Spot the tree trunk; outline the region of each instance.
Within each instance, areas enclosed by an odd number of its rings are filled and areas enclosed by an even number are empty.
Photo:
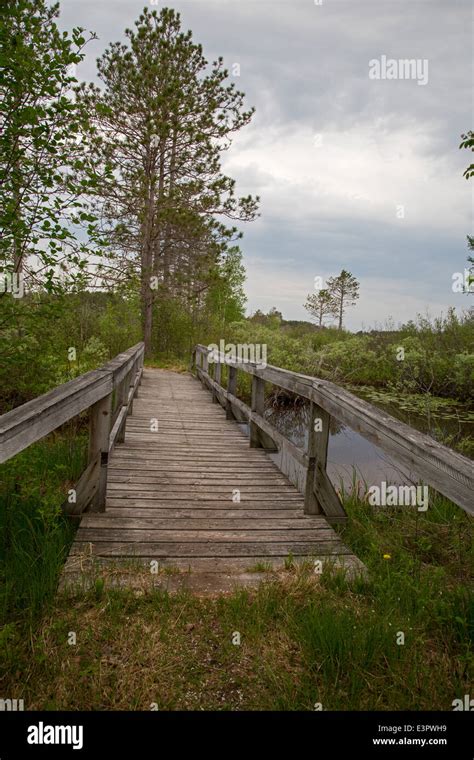
[[[153,273],[153,243],[152,239],[154,208],[154,185],[153,178],[150,178],[147,190],[147,195],[145,212],[145,216],[142,227],[141,281],[141,308],[143,339],[145,344],[145,356],[150,357],[152,350],[152,331],[153,309],[153,292],[151,288],[151,277]]]
[[[150,285],[151,263],[150,249],[144,248],[142,255],[141,280],[141,312],[143,340],[145,344],[145,354],[148,358],[151,354],[152,348],[152,329],[153,307],[153,299]]]
[[[163,276],[163,280],[165,291],[168,295],[170,285],[171,275],[171,227],[168,219],[167,221],[164,236],[164,257],[163,261],[164,267]],[[171,149],[168,195],[171,199],[175,185],[177,146],[178,131],[176,124],[174,127]]]

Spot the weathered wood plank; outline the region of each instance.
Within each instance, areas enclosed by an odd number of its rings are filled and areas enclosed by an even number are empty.
[[[192,479],[188,483],[178,481],[173,483],[170,479],[158,479],[151,475],[146,475],[142,478],[111,476],[109,480],[110,491],[128,490],[130,486],[134,489],[156,491],[159,487],[160,493],[166,493],[171,490],[175,493],[188,493],[191,489],[196,493],[205,493],[211,490],[215,493],[228,493],[233,487],[238,485],[242,494],[256,493],[260,494],[293,493],[293,487],[280,478],[271,479],[266,482],[258,478],[259,484],[255,486],[255,482],[239,481],[230,479],[226,482],[221,479],[212,480],[209,478],[204,480]]]
[[[113,380],[111,375],[105,375],[97,370],[88,373],[57,388],[52,391],[13,410],[0,417],[0,462],[4,462],[82,412],[111,392],[113,387]]]
[[[234,502],[230,503],[228,499],[216,499],[212,501],[205,499],[198,499],[194,500],[186,499],[169,500],[152,497],[148,498],[137,498],[133,495],[124,494],[121,496],[107,497],[107,513],[109,508],[124,509],[134,509],[138,508],[155,509],[174,511],[180,509],[188,509],[197,513],[203,510],[211,510],[215,513],[222,510],[233,509],[241,511],[252,510],[257,514],[266,511],[274,511],[291,510],[295,513],[303,509],[300,499],[293,498],[277,501],[272,500],[262,501],[256,501],[249,499],[239,504]]]
[[[333,518],[344,520],[347,516],[330,480],[326,472],[330,422],[330,415],[321,407],[311,402],[309,425],[308,450],[308,463],[305,492],[305,513],[312,514],[324,513],[329,520]]]
[[[324,517],[310,517],[303,514],[303,498],[262,449],[250,448],[248,439],[234,422],[228,420],[206,391],[197,388],[193,379],[156,370],[145,370],[140,398],[136,400],[134,416],[128,418],[125,441],[116,445],[110,459],[105,514],[84,514],[71,551],[70,560],[87,556],[108,560],[133,558],[199,568],[199,562],[210,563],[221,573],[233,563],[282,562],[290,553],[296,558],[317,556],[354,559]],[[244,420],[253,414],[260,441],[271,428],[257,409],[246,415],[245,403],[232,399],[232,415]],[[158,419],[158,433],[149,430],[149,420]],[[214,395],[226,407],[226,398],[220,391]],[[234,502],[235,488],[240,490],[240,502]],[[205,379],[205,387],[216,388]]]
[[[216,472],[213,478],[209,473],[204,477],[197,473],[192,473],[186,478],[193,482],[165,483],[166,477],[157,479],[155,473],[140,473],[144,476],[136,478],[132,475],[124,480],[117,475],[117,469],[110,474],[111,489],[124,491],[137,490],[154,490],[158,489],[163,493],[173,490],[177,493],[180,488],[183,493],[193,490],[197,492],[223,490],[227,492],[229,487],[234,484],[240,488],[242,492],[249,493],[254,490],[261,495],[267,493],[268,498],[272,498],[276,492],[292,494],[302,502],[301,496],[288,481],[280,482],[281,476],[277,475],[271,482],[267,482],[269,474],[256,473],[254,478],[242,479],[237,482],[239,476],[223,475]],[[174,480],[170,471],[168,480]],[[263,482],[259,481],[262,474]],[[179,473],[175,471],[175,476]]]
[[[89,455],[89,460],[94,461],[98,458],[99,462],[97,486],[91,504],[91,511],[101,511],[105,510],[105,503],[107,484],[107,472],[109,449],[109,441],[111,424],[112,404],[112,393],[109,394],[95,403],[91,409],[90,418]]]
[[[126,419],[128,410],[128,406],[124,404],[121,408],[110,433],[109,440],[109,452],[111,453],[115,447],[116,439],[119,443],[119,432],[122,428]]]
[[[303,556],[310,557],[320,555],[335,555],[350,554],[349,550],[340,542],[335,541],[299,543],[289,541],[285,543],[270,543],[256,542],[238,543],[190,542],[185,544],[156,542],[83,542],[75,541],[71,549],[72,556],[82,553],[88,553],[92,555],[123,557],[148,557],[154,559],[170,557],[182,558],[187,557],[218,557],[287,556]]]
[[[281,473],[271,461],[267,464],[247,464],[247,466],[239,465],[238,460],[234,467],[217,463],[211,466],[212,460],[202,465],[186,460],[179,464],[172,460],[167,463],[160,460],[130,460],[123,458],[119,460],[114,456],[109,465],[109,470],[124,474],[132,474],[151,471],[156,474],[174,477],[178,473],[182,473],[184,477],[191,477],[197,474],[203,477],[210,475],[233,475],[250,478],[263,474],[276,473]]]
[[[304,519],[299,508],[270,508],[260,509],[254,508],[226,509],[220,506],[212,508],[200,505],[197,509],[193,507],[189,508],[172,506],[162,506],[146,507],[130,505],[126,507],[116,507],[108,504],[106,516],[124,518],[142,518],[157,520],[164,519],[165,521],[183,519],[207,520],[211,523],[222,520],[239,519],[247,522],[254,521],[267,520],[271,523],[279,524],[279,520],[291,520],[291,522]]]
[[[157,500],[182,501],[186,501],[190,503],[199,502],[203,500],[225,502],[233,502],[232,495],[229,491],[222,491],[218,493],[211,493],[205,490],[198,494],[192,488],[187,491],[175,492],[171,489],[164,491],[161,488],[153,490],[141,490],[133,489],[133,497],[144,499],[148,498]],[[275,493],[271,495],[252,492],[241,494],[241,503],[247,500],[257,502],[270,502],[275,504],[280,501],[289,501],[293,500],[301,505],[301,499],[299,495],[293,496],[290,491],[282,494]],[[113,484],[109,484],[108,495],[117,497],[123,495],[125,499],[131,492],[130,487],[122,489],[113,487]]]
[[[99,481],[100,456],[98,453],[95,458],[90,462],[82,474],[74,489],[75,493],[75,502],[65,501],[62,505],[62,509],[64,513],[71,516],[81,514],[89,505],[93,499],[96,493]]]
[[[179,572],[181,577],[199,580],[201,575],[207,576],[215,574],[220,578],[235,576],[242,574],[250,575],[257,580],[266,577],[271,577],[271,573],[283,569],[288,561],[288,556],[255,556],[249,557],[218,558],[206,557],[180,558],[170,557],[157,559],[146,557],[135,557],[133,561],[135,566],[141,567],[142,572],[151,573],[151,563],[157,561],[160,570],[172,569]],[[73,577],[82,572],[89,562],[101,568],[112,567],[115,575],[119,559],[112,557],[90,557],[87,553],[79,554],[69,558],[65,568],[66,584],[69,577]],[[360,561],[352,555],[330,555],[326,554],[313,557],[309,560],[311,564],[317,559],[324,565],[353,571],[360,576],[364,571],[364,567]],[[293,557],[293,563],[297,565],[308,564],[308,557],[303,556]],[[128,577],[128,568],[124,568],[125,573],[124,582]],[[174,574],[165,576],[168,580],[177,576]],[[152,578],[156,579],[154,568]],[[263,565],[267,570],[261,571]]]
[[[5,414],[0,417],[0,463],[6,461],[35,442],[46,436],[69,420],[86,410],[110,394],[120,381],[124,371],[128,372],[132,363],[143,356],[143,346],[141,342],[101,368],[87,373]]]
[[[232,529],[222,530],[218,528],[210,530],[191,530],[183,528],[172,530],[128,528],[124,529],[105,526],[101,529],[80,527],[77,532],[77,541],[90,542],[136,542],[141,543],[150,542],[171,543],[179,545],[187,543],[202,542],[218,543],[249,542],[256,543],[263,542],[268,544],[285,543],[289,541],[315,541],[319,542],[334,541],[340,541],[332,529],[326,524],[326,528],[314,529],[309,527],[304,529],[296,527],[291,530],[244,530]]]
[[[178,518],[174,517],[166,517],[140,516],[129,510],[134,516],[122,516],[112,515],[108,512],[102,515],[98,514],[85,514],[81,519],[80,529],[98,529],[102,530],[110,528],[125,530],[129,529],[142,530],[167,530],[175,532],[182,530],[203,530],[208,531],[236,530],[289,531],[308,528],[315,530],[327,530],[327,522],[322,518],[302,516],[286,518],[274,517],[270,519],[266,517],[248,517],[254,513],[247,510],[245,516],[229,518],[200,518],[194,511],[190,516]]]

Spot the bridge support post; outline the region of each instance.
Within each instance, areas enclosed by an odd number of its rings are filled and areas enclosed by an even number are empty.
[[[262,417],[264,416],[264,398],[265,384],[264,380],[252,374],[252,390],[251,411]],[[255,448],[262,447],[262,442],[259,428],[250,418],[250,447]]]
[[[209,369],[208,354],[206,353],[201,353],[201,366],[202,372],[208,373]],[[207,385],[205,378],[201,375],[201,380],[202,386],[204,389],[208,386]]]
[[[325,470],[327,459],[327,452],[329,436],[329,427],[330,415],[311,401],[310,405],[307,456],[308,458],[308,465],[306,475],[306,484],[304,498],[304,512],[307,514],[320,514],[322,510],[315,493],[315,486],[317,462],[320,462]]]
[[[118,415],[122,412],[123,407],[128,404],[128,397],[130,386],[133,381],[132,379],[134,374],[135,363],[130,371],[122,381],[119,386],[117,394],[117,403]],[[117,434],[116,441],[118,443],[123,443],[125,439],[126,414],[125,412],[122,424],[121,424]]]
[[[140,366],[137,361],[133,366],[132,370],[128,377],[126,388],[126,396],[125,403],[128,404],[128,400],[131,390],[134,386],[137,374],[140,370]],[[128,410],[128,414],[131,415],[133,412],[133,406],[134,398],[138,396],[138,385],[135,392],[130,401],[130,405]],[[141,382],[141,377],[138,384],[139,386]],[[125,433],[125,425],[124,427],[124,435]]]
[[[109,438],[111,430],[112,410],[112,393],[109,394],[97,402],[91,407],[90,420],[89,451],[89,464],[98,459],[98,468],[96,468],[97,487],[91,503],[90,512],[101,512],[105,511],[105,507],[107,480],[107,472],[109,448]]]
[[[129,381],[129,387],[132,387],[135,381],[137,373],[140,369],[140,362],[137,360],[134,364],[130,374]],[[138,397],[139,393],[138,392],[138,386],[135,391],[134,397]],[[133,398],[129,413],[131,414],[133,405]],[[142,382],[141,376],[138,385],[142,385],[141,384],[141,380]]]
[[[330,522],[332,517],[338,521],[344,520],[347,516],[327,473],[327,456],[330,427],[330,414],[315,403],[311,401],[309,420],[308,448],[307,452],[308,460],[304,505],[304,513],[309,514],[324,514]]]
[[[228,364],[228,371],[227,392],[235,397],[237,386],[237,368]],[[235,417],[232,410],[232,406],[230,401],[228,398],[226,401],[226,418],[234,421]]]
[[[221,372],[222,366],[218,358],[214,366],[214,378],[215,382],[221,385]],[[218,403],[217,391],[213,388],[212,395],[212,400],[214,403]]]

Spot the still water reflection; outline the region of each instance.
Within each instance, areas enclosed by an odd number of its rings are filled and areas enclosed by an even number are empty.
[[[406,482],[406,475],[404,476],[396,462],[392,460],[378,447],[351,429],[331,417],[327,472],[334,484],[339,485],[341,481],[347,486],[351,484],[355,473],[357,478],[366,481],[368,485],[376,483],[382,480],[399,483]],[[296,445],[306,450],[308,439],[309,404],[301,403],[295,406],[281,407],[270,407],[267,411],[265,416],[278,430]]]
[[[410,476],[398,463],[388,457],[380,448],[349,428],[331,418],[327,471],[333,483],[338,486],[342,483],[348,488],[353,482],[354,476],[369,486],[384,481],[394,483],[406,483]],[[308,437],[309,404],[301,403],[294,406],[269,407],[265,413],[266,420],[297,446],[306,450]],[[248,425],[241,425],[242,429],[248,436]]]

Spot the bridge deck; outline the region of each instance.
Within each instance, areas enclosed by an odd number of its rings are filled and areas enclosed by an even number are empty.
[[[236,423],[227,419],[222,409],[192,376],[146,368],[138,397],[134,402],[133,414],[128,418],[124,443],[116,446],[110,458],[105,512],[83,515],[65,570],[65,579],[84,575],[87,561],[103,563],[137,559],[150,571],[150,562],[155,559],[169,581],[181,570],[199,578],[197,585],[225,585],[257,582],[261,576],[256,572],[263,562],[272,567],[282,566],[289,555],[296,559],[333,557],[337,564],[361,567],[360,563],[344,545],[324,517],[303,515],[303,498],[262,449],[250,448],[248,439]]]

